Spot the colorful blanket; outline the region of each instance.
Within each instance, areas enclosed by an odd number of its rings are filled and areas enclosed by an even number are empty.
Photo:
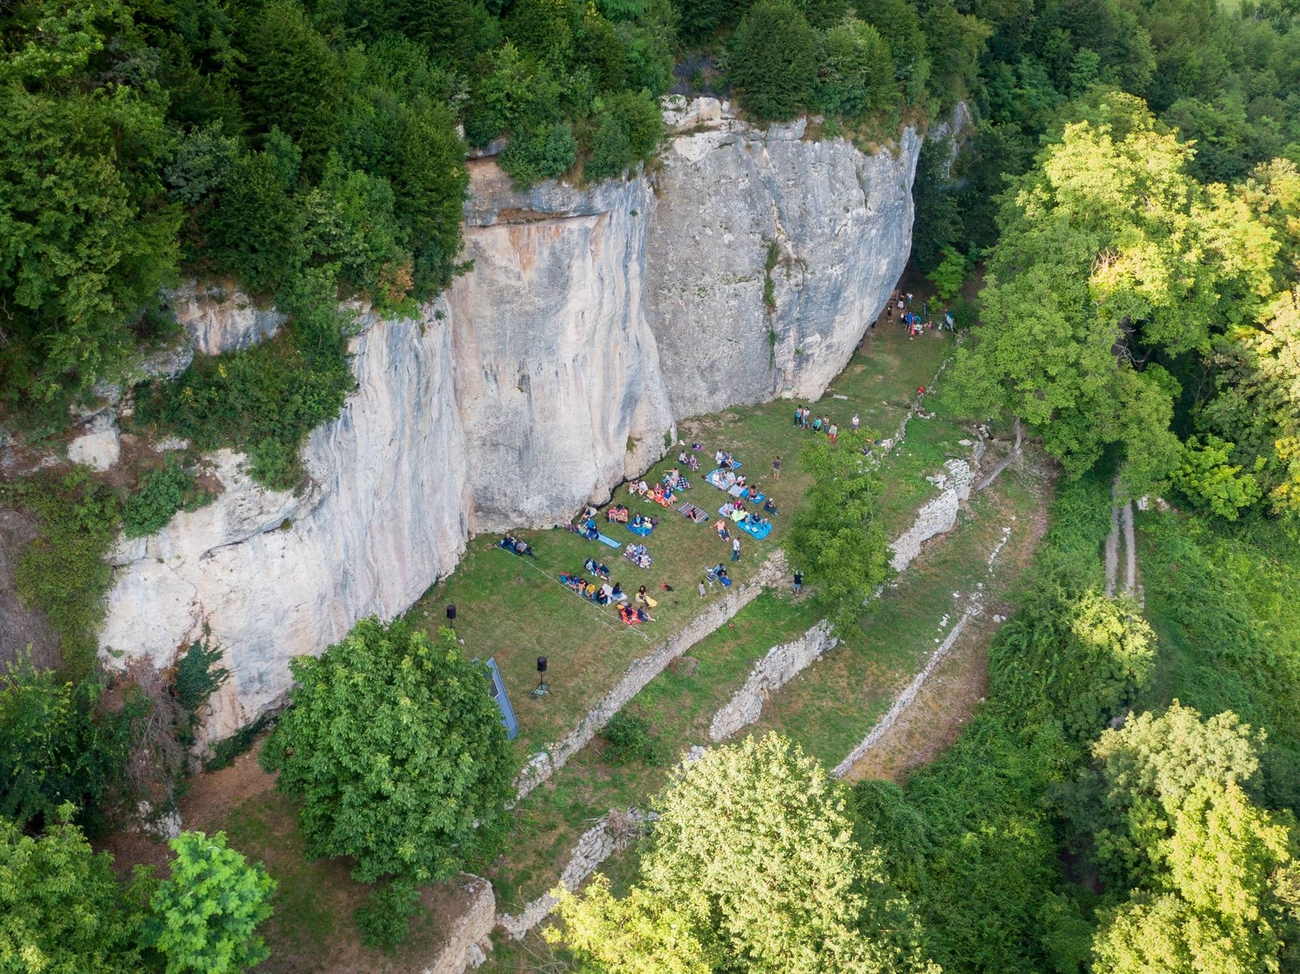
[[[643,523],[639,525],[628,525],[628,530],[634,534],[643,537],[649,536],[653,532],[653,527],[647,523]]]
[[[676,509],[680,513],[697,524],[702,523],[708,518],[707,512],[692,504],[687,503]]]

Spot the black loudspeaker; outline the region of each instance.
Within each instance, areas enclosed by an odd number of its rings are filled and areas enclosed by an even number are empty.
[[[547,669],[547,657],[543,656],[539,656],[537,659],[537,671],[540,673],[545,673]]]

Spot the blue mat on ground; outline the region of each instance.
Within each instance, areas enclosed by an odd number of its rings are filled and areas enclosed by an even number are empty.
[[[721,469],[715,469],[706,475],[705,479],[714,487],[721,490],[727,491],[731,488],[720,477]]]
[[[619,542],[602,534],[598,534],[598,540],[605,545],[612,548],[617,549],[621,548],[622,546]]]
[[[634,534],[644,538],[648,536],[653,532],[653,527],[647,524],[636,526],[629,525],[628,530]]]
[[[772,529],[771,523],[765,523],[760,526],[753,525],[752,521],[748,520],[740,522],[738,526],[756,539],[761,540],[765,539],[770,533]]]

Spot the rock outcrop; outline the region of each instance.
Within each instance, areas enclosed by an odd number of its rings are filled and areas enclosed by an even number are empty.
[[[846,364],[870,322],[881,313],[909,255],[913,214],[911,189],[922,139],[910,128],[903,133],[896,149],[865,155],[844,139],[813,139],[804,120],[760,130],[733,117],[727,104],[703,98],[666,116],[678,132],[661,155],[662,169],[655,175],[659,204],[648,226],[647,309],[676,418],[716,411],[732,404],[765,401],[778,395],[816,399]]]
[[[453,568],[472,532],[563,523],[586,500],[604,501],[616,484],[661,456],[680,417],[783,395],[815,398],[841,369],[888,296],[908,255],[912,217],[910,189],[921,139],[908,129],[896,149],[867,156],[842,139],[815,140],[802,122],[761,131],[733,118],[724,103],[703,99],[667,114],[675,133],[656,172],[580,190],[553,183],[516,193],[492,160],[473,160],[463,255],[474,267],[416,319],[379,320],[363,313],[353,347],[358,385],[339,418],[314,431],[303,455],[311,485],[299,495],[268,491],[249,481],[238,455],[223,450],[212,459],[224,490],[207,509],[177,515],[158,535],[119,547],[101,647],[165,665],[208,625],[232,673],[206,730],[216,740],[281,704],[289,687],[288,659],[321,651],[365,615],[393,618]],[[190,334],[183,350],[236,350],[273,333],[282,319],[243,298],[188,289],[170,295]]]
[[[470,456],[475,530],[502,530],[518,525],[551,525],[566,519],[588,499],[606,500],[614,486],[662,456],[672,419],[655,341],[645,319],[641,289],[647,263],[645,226],[655,199],[645,179],[608,182],[582,192],[551,182],[524,193],[512,192],[509,180],[493,161],[471,162],[472,183],[464,234],[464,257],[474,261],[474,270],[458,279],[448,293],[455,344],[457,394]]]
[[[281,704],[290,684],[287,661],[294,655],[319,652],[343,636],[358,619],[374,613],[388,619],[407,609],[434,580],[454,568],[469,534],[468,459],[455,398],[450,327],[436,318],[440,305],[421,319],[375,321],[351,343],[359,386],[338,418],[313,432],[303,454],[312,485],[301,494],[271,491],[252,482],[241,468],[241,456],[222,450],[213,458],[224,492],[208,507],[176,515],[165,529],[147,539],[121,545],[113,557],[117,570],[101,641],[103,649],[152,658],[159,667],[170,664],[178,648],[210,626],[215,641],[226,649],[231,676],[217,697],[205,731],[218,740]]]

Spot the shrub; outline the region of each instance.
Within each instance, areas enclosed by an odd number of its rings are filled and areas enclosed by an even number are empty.
[[[61,680],[49,672],[38,672],[21,663],[0,674],[0,816],[25,828],[55,821],[55,811],[67,802],[77,807],[81,823],[96,829],[103,825],[110,795],[122,787],[135,730],[135,721],[144,714],[138,700],[116,714],[99,709],[101,687],[90,678],[75,683]]]
[[[118,498],[107,488],[79,466],[62,477],[42,473],[0,491],[36,511],[40,518],[40,534],[19,558],[15,573],[16,589],[25,602],[42,610],[61,642],[64,666],[73,678],[87,677],[94,671],[96,646],[94,634],[101,620],[112,569],[104,559],[117,534],[120,519]]]
[[[0,947],[0,964],[5,971],[22,972],[137,974],[142,968],[136,942],[142,916],[139,907],[121,893],[109,854],[95,854],[79,828],[68,823],[73,809],[64,805],[61,824],[54,824],[38,837],[25,836],[13,823],[0,819]]]
[[[612,717],[601,732],[608,745],[604,753],[607,760],[622,766],[637,760],[649,765],[659,764],[659,741],[652,735],[649,722],[641,716],[620,711]]]
[[[209,837],[200,832],[183,832],[168,844],[176,855],[170,864],[170,877],[158,884],[150,900],[151,915],[145,926],[143,942],[166,958],[165,974],[187,974],[193,970],[217,974],[235,974],[270,957],[263,940],[254,933],[257,925],[270,917],[272,910],[269,901],[277,885],[260,863],[249,865],[242,854],[227,847],[224,832]]]
[[[398,879],[372,891],[367,903],[354,911],[354,921],[362,935],[363,944],[373,948],[390,949],[401,943],[407,935],[410,919],[420,913],[419,892],[413,883],[408,880]]]
[[[211,500],[210,496],[195,489],[196,477],[193,471],[184,467],[175,456],[168,458],[164,467],[145,475],[138,490],[128,498],[122,513],[123,529],[128,537],[140,537],[161,530],[179,509],[192,510]]]

